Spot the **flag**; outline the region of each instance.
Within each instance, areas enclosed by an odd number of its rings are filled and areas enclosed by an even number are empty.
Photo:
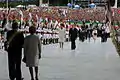
[[[33,14],[29,13],[29,23],[30,27],[32,24],[32,21],[31,23],[32,19],[32,15]]]
[[[36,15],[37,25],[39,22],[39,18],[37,14]]]
[[[118,10],[118,14],[120,14],[120,10]]]
[[[23,22],[23,18],[24,16],[22,11],[20,9],[19,13],[21,16],[21,25]]]

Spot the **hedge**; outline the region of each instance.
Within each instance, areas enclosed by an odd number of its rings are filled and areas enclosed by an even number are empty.
[[[112,36],[111,36],[113,44],[114,44],[119,55],[120,57],[120,43],[118,43],[118,41],[116,39],[116,32],[113,28],[112,31]]]

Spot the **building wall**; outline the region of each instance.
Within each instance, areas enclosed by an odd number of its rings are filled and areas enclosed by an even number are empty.
[[[67,6],[68,0],[49,0],[49,4],[52,5],[65,5],[66,4]]]

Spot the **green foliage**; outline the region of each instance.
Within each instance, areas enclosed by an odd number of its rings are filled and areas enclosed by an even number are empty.
[[[114,44],[119,55],[120,57],[120,43],[118,43],[118,41],[116,39],[116,32],[113,28],[112,31],[112,36],[111,36],[113,43]]]
[[[8,5],[9,7],[13,7],[12,8],[17,6],[18,5],[27,5],[34,4],[38,6],[39,5],[39,1],[38,3],[39,0],[33,0],[35,1],[22,2],[23,1],[15,2],[9,2]],[[6,2],[0,2],[0,7],[6,7],[7,6]]]
[[[114,44],[119,55],[120,57],[120,44],[115,40],[116,39],[112,37],[113,44]]]

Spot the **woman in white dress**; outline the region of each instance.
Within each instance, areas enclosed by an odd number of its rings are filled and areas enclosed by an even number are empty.
[[[60,24],[60,28],[58,30],[59,34],[58,32],[59,40],[60,48],[64,49],[63,48],[63,47],[65,39],[66,31],[64,27],[64,24]]]
[[[31,80],[34,80],[33,71],[33,66],[35,69],[35,76],[36,80],[38,80],[38,68],[39,60],[41,57],[41,42],[38,36],[36,34],[35,36],[36,28],[34,27],[30,27],[29,29],[30,35],[25,38],[24,43],[24,57],[26,57],[26,66],[29,67],[30,74],[31,76]]]

